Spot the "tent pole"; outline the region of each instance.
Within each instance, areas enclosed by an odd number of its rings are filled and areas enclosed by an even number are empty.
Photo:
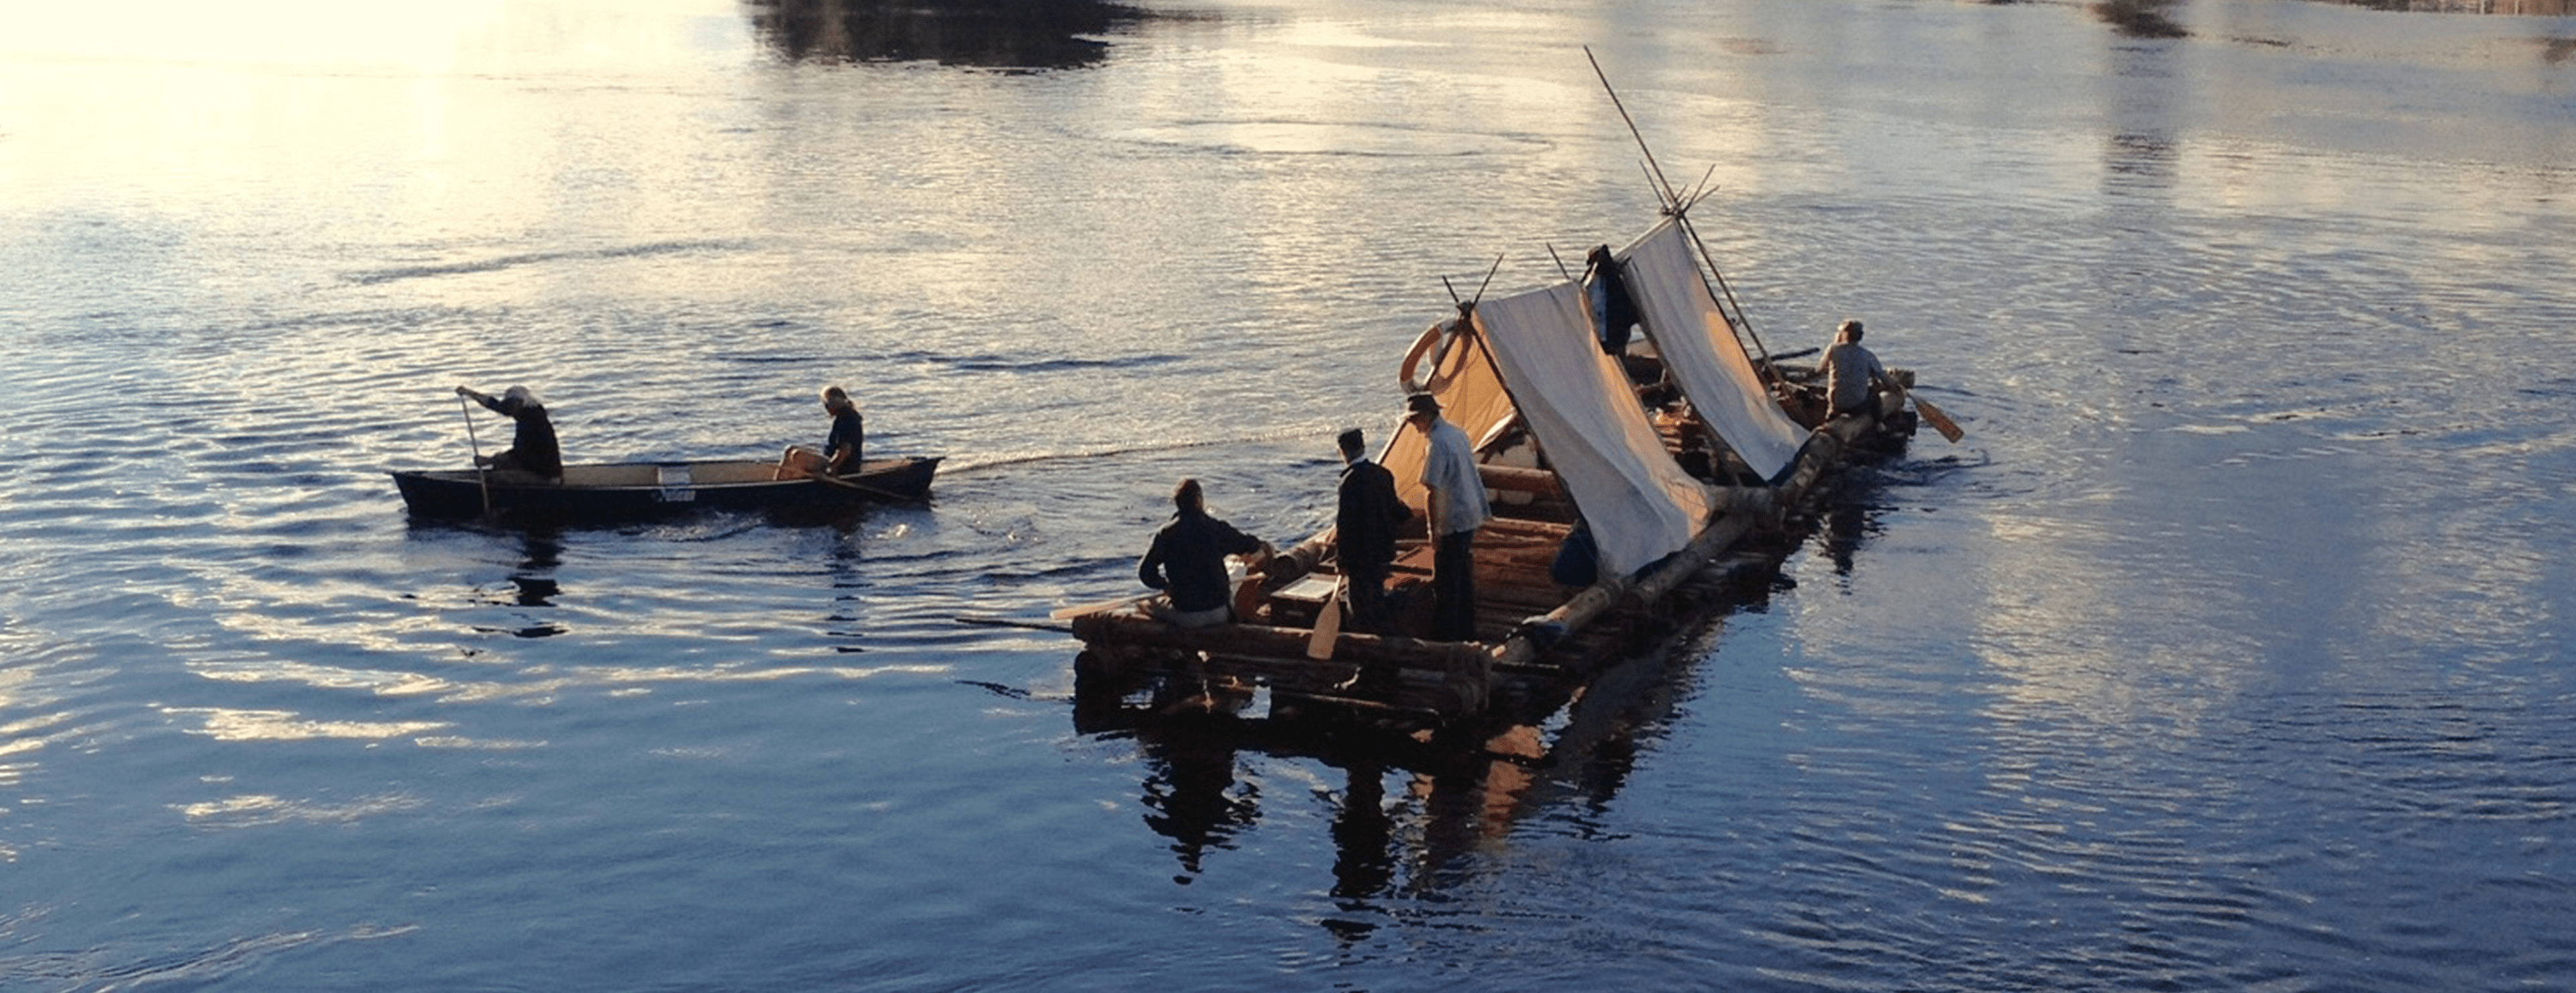
[[[1769,368],[1773,365],[1769,352],[1760,339],[1696,230],[1687,217],[1687,204],[1672,188],[1653,156],[1650,147],[1587,44],[1584,51],[1611,100],[1637,143],[1646,162],[1648,175],[1667,211],[1675,217],[1689,235],[1722,294],[1721,316],[1728,319],[1731,332],[1740,328],[1744,335],[1751,338],[1755,353],[1764,367]],[[1726,313],[1725,308],[1732,308],[1733,314]]]

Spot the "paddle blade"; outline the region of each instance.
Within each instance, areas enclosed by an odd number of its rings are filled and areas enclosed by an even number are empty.
[[[1306,648],[1306,654],[1310,659],[1319,660],[1329,659],[1333,653],[1340,629],[1342,610],[1341,598],[1337,589],[1324,603],[1320,609],[1316,623]]]
[[[1964,435],[1964,431],[1945,414],[1936,407],[1917,396],[1912,396],[1913,401],[1921,417],[1932,424],[1936,431],[1951,443],[1958,443]]]

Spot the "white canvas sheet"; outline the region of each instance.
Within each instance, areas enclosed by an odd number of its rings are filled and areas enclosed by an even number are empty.
[[[1580,288],[1566,283],[1479,304],[1475,320],[1515,406],[1592,530],[1604,575],[1626,575],[1686,545],[1710,513],[1710,493],[1672,461],[1620,367],[1600,350],[1583,315]]]
[[[1685,231],[1677,220],[1668,218],[1618,255],[1626,264],[1628,286],[1650,340],[1698,414],[1755,472],[1767,479],[1777,477],[1793,460],[1809,433],[1786,415],[1764,388],[1752,362],[1723,317],[1700,274]]]

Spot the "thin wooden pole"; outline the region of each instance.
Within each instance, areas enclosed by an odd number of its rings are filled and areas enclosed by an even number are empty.
[[[1577,282],[1577,278],[1566,265],[1556,251],[1550,242],[1546,247],[1551,257],[1563,278],[1570,283]]]
[[[1469,301],[1471,306],[1481,301],[1481,297],[1497,273],[1504,258],[1503,254],[1498,254],[1497,259],[1489,268],[1489,272],[1479,286],[1475,294]]]
[[[1664,205],[1666,212],[1673,215],[1689,235],[1709,273],[1714,278],[1725,307],[1734,310],[1730,315],[1721,310],[1721,316],[1728,318],[1731,332],[1738,328],[1749,338],[1760,361],[1766,367],[1772,365],[1768,350],[1761,341],[1697,232],[1687,219],[1687,204],[1672,187],[1652,154],[1651,149],[1587,44],[1584,51],[1596,74],[1640,149],[1645,161],[1649,177]]]
[[[478,486],[481,492],[484,516],[489,517],[493,514],[488,482],[488,470],[484,468],[479,451],[479,440],[476,435],[473,419],[465,396],[461,394],[458,397],[460,404],[460,412],[464,417],[469,433],[469,444],[478,478]]]
[[[1727,306],[1733,310],[1730,327],[1740,325],[1743,331],[1752,341],[1757,355],[1764,366],[1773,366],[1770,353],[1752,326],[1749,316],[1743,309],[1722,274],[1717,268],[1704,243],[1685,213],[1676,217],[1696,246]]]
[[[1619,98],[1590,48],[1586,45],[1583,50],[1624,122],[1639,145],[1647,166],[1648,174],[1667,208],[1678,205],[1679,199],[1657,163],[1641,132]]]

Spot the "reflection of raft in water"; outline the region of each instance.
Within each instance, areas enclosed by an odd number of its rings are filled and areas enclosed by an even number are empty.
[[[1404,542],[1390,585],[1400,609],[1385,632],[1354,632],[1342,615],[1330,528],[1285,553],[1237,599],[1236,622],[1194,630],[1165,624],[1132,605],[1093,610],[1070,618],[1085,648],[1077,663],[1080,691],[1092,703],[1154,689],[1165,706],[1177,699],[1238,700],[1266,687],[1275,711],[1327,709],[1404,725],[1433,726],[1527,717],[1553,709],[1603,665],[1663,628],[1656,619],[1694,596],[1675,593],[1727,572],[1727,562],[1779,531],[1827,473],[1863,452],[1901,446],[1915,425],[1901,395],[1882,396],[1876,414],[1809,423],[1813,386],[1780,366],[1757,371],[1700,271],[1682,221],[1668,220],[1618,254],[1652,355],[1605,355],[1588,325],[1582,287],[1571,281],[1471,306],[1416,348],[1438,353],[1425,386],[1477,446],[1496,515],[1475,538],[1476,637],[1471,641],[1427,641],[1431,550],[1418,536]],[[1423,440],[1400,430],[1381,456],[1420,519]],[[1554,569],[1579,521],[1589,534],[1591,585],[1560,586]]]

